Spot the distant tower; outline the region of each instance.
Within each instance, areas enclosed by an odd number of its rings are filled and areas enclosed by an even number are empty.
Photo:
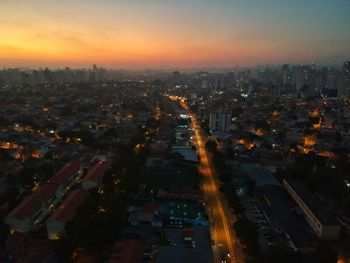
[[[285,64],[281,67],[281,72],[282,82],[284,85],[289,84],[290,80],[289,65]]]
[[[98,69],[96,65],[97,64],[93,64],[93,66],[92,71],[89,71],[89,78],[88,76],[89,82],[93,82],[93,83],[97,81],[97,77]]]
[[[174,71],[173,73],[173,77],[176,78],[180,78],[180,72],[178,71]]]
[[[344,62],[343,66],[343,70],[344,78],[346,79],[350,79],[350,61],[345,61],[347,62]]]
[[[228,132],[231,128],[231,121],[232,115],[231,113],[219,112],[211,112],[209,118],[209,126],[211,131],[219,131]]]
[[[350,61],[346,61],[343,65],[343,69],[341,81],[338,86],[338,97],[343,98],[350,98]]]

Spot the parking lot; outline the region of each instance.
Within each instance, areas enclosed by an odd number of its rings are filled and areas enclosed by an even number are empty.
[[[269,247],[279,246],[288,247],[295,250],[302,248],[307,248],[313,246],[317,240],[317,237],[306,220],[303,215],[299,213],[294,202],[282,187],[271,186],[267,187],[259,187],[256,191],[255,197],[245,198],[243,202],[246,210],[245,212],[247,217],[256,223],[259,234],[259,242],[262,249],[266,249]]]
[[[194,226],[194,241],[184,241],[182,232],[182,228],[167,228],[145,227],[123,227],[123,234],[124,238],[140,239],[145,245],[146,258],[156,258],[156,262],[163,263],[193,262],[206,263],[212,262],[212,252],[210,235],[208,226]],[[161,236],[164,236],[166,242],[161,242]]]
[[[212,256],[210,240],[208,227],[196,226],[195,228],[194,247],[191,242],[184,242],[182,234],[180,230],[176,229],[167,229],[166,232],[168,236],[169,240],[173,241],[177,246],[161,246],[160,249],[159,255],[157,259],[157,263],[165,263],[192,262],[207,263],[212,262]]]
[[[243,203],[245,207],[245,211],[247,218],[256,223],[258,232],[259,234],[259,243],[262,249],[264,250],[268,248],[270,246],[274,246],[275,244],[271,236],[271,230],[269,222],[269,220],[266,216],[266,215],[254,198],[251,197],[244,200]]]

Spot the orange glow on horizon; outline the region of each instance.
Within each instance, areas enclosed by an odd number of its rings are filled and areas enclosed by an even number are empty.
[[[34,1],[12,0],[1,0],[0,56],[1,66],[80,67],[96,64],[111,68],[176,67],[222,67],[247,66],[259,64],[307,63],[316,58],[321,62],[335,62],[348,54],[348,36],[328,41],[335,36],[333,32],[324,19],[329,13],[319,13],[317,22],[320,26],[315,30],[314,23],[304,23],[311,17],[305,12],[299,12],[304,18],[296,21],[294,14],[290,13],[291,8],[285,3],[280,5],[261,3],[252,5],[243,0],[239,5],[233,1],[222,2],[193,0],[185,1],[85,1],[81,0],[67,1],[52,1],[38,0]],[[346,6],[337,5],[338,12],[331,12],[340,32],[346,32],[347,24],[343,22],[348,16]],[[305,4],[297,4],[298,9],[305,8]],[[280,13],[286,14],[281,20]]]
[[[46,26],[41,25],[37,27],[24,25],[16,26],[4,23],[0,31],[0,60],[5,64],[1,66],[18,65],[34,65],[45,66],[49,65],[60,66],[85,66],[95,63],[113,67],[117,65],[177,66],[197,66],[210,65],[232,66],[232,62],[244,64],[255,63],[268,59],[272,62],[281,59],[284,55],[276,51],[275,47],[266,43],[253,41],[248,42],[238,39],[233,42],[229,41],[219,42],[210,40],[205,34],[184,31],[177,35],[161,34],[155,31],[149,31],[141,27],[123,31],[119,34],[113,32],[90,32],[89,28],[83,26],[78,29],[71,29],[72,26],[60,27],[50,24]]]

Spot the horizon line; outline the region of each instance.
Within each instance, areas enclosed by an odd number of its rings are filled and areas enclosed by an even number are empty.
[[[135,67],[124,66],[116,67],[117,66],[108,67],[98,64],[93,64],[82,66],[47,66],[43,65],[39,66],[10,66],[2,65],[0,70],[13,69],[18,69],[35,70],[39,69],[60,70],[68,68],[72,70],[92,69],[94,65],[98,68],[102,68],[108,70],[113,70],[136,71],[157,71],[176,70],[174,71],[183,70],[204,70],[208,69],[225,70],[234,70],[238,68],[244,69],[245,68],[268,67],[278,67],[283,65],[296,66],[309,66],[309,65],[334,67],[335,66],[342,66],[346,62],[350,60],[344,60],[344,62],[338,63],[319,63],[321,64],[313,63],[270,63],[262,64],[240,65],[239,64],[232,66],[221,66],[217,65],[207,66],[192,66],[187,67],[183,66],[182,67],[176,66],[164,66],[140,67],[141,68]]]

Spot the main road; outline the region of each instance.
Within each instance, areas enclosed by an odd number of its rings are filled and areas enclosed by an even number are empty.
[[[196,117],[189,108],[184,99],[176,97],[170,96],[172,100],[178,99],[182,107],[190,116],[192,123],[192,127],[194,135],[194,139],[200,160],[199,169],[203,176],[202,182],[202,186],[204,193],[204,198],[209,215],[211,236],[214,243],[213,248],[214,262],[223,262],[240,263],[244,262],[244,258],[242,250],[233,232],[232,227],[234,221],[234,217],[225,199],[219,190],[219,182],[216,176],[215,170],[212,163],[210,155],[205,147],[206,137],[202,130],[199,122]]]

